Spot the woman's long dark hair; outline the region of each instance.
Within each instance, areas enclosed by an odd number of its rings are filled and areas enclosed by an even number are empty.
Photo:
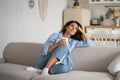
[[[78,24],[76,25],[82,29],[82,26],[79,22],[71,20],[72,21],[68,21],[63,27],[60,32],[62,32],[64,34],[66,30],[66,26],[67,28],[70,24],[74,23]],[[77,40],[82,41],[80,40],[84,40],[83,34],[82,34],[78,29],[75,34],[76,35],[72,35],[71,38]]]

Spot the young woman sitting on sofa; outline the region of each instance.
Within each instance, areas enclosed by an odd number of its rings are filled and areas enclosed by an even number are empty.
[[[66,23],[59,33],[54,33],[49,37],[45,43],[43,49],[42,47],[41,53],[36,62],[35,67],[36,68],[32,67],[27,67],[27,71],[41,71],[41,75],[47,75],[54,74],[65,73],[71,71],[73,67],[73,63],[70,55],[72,50],[75,48],[78,48],[90,46],[92,45],[92,41],[91,41],[89,36],[84,32],[80,23],[76,21],[70,21]]]

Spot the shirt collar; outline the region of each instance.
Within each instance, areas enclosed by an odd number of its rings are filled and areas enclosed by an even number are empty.
[[[61,32],[58,34],[58,38],[61,39],[63,35],[63,32]],[[70,38],[68,40],[71,44],[72,39]]]

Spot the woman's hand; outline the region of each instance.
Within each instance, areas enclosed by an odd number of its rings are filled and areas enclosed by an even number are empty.
[[[80,27],[78,27],[78,30],[82,33],[86,40],[91,39],[90,36],[87,35],[84,30]]]
[[[85,33],[81,27],[78,27],[78,30],[83,33]]]
[[[62,39],[56,43],[52,45],[48,48],[48,53],[55,49],[57,46],[66,46],[67,44],[66,40],[64,39]]]
[[[56,45],[61,46],[66,46],[67,44],[66,40],[65,39],[62,39],[56,43],[58,44]]]

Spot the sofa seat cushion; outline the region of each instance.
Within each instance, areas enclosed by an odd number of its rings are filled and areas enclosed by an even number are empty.
[[[25,70],[27,66],[20,65],[16,64],[4,63],[5,64],[0,64],[0,80],[29,80],[36,75],[39,75],[37,73],[29,72],[28,72]]]
[[[106,72],[94,72],[80,71],[72,71],[68,73],[54,75],[42,76],[36,76],[31,80],[114,80],[114,77],[108,73]]]

